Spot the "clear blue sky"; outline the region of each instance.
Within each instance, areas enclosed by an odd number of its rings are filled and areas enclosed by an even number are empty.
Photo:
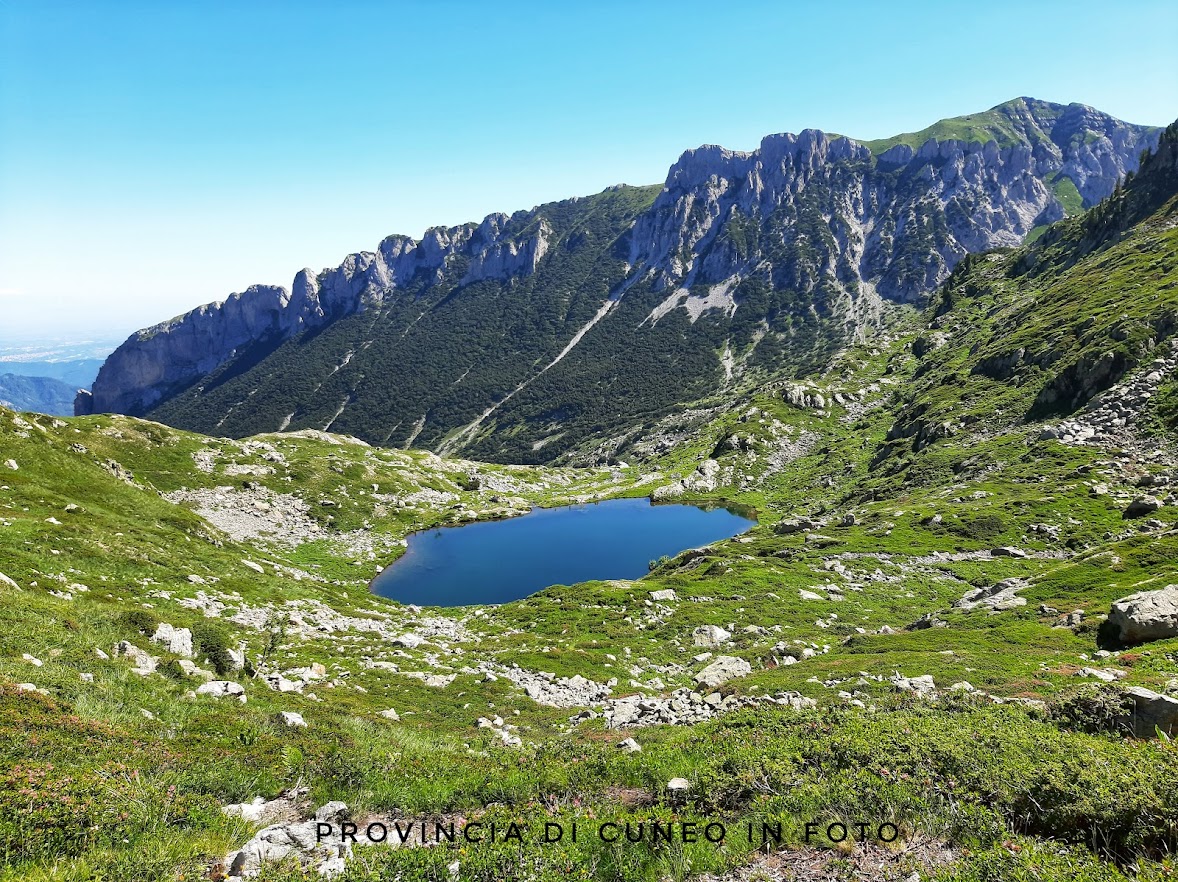
[[[940,118],[980,110],[1019,95],[1087,103],[1130,121],[1165,125],[1178,113],[1178,3],[1152,0],[1114,9],[1104,2],[871,3],[837,2],[438,2],[73,2],[0,0],[0,342],[21,335],[128,332],[259,282],[288,285],[298,268],[336,265],[349,251],[370,250],[389,232],[411,233],[601,189],[616,182],[657,183],[682,150],[707,142],[748,150],[768,133],[815,127],[868,139],[921,128]]]

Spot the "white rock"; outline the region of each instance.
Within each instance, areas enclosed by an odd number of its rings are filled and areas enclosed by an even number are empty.
[[[715,625],[704,625],[693,630],[692,634],[693,644],[700,647],[715,648],[731,640],[731,633],[723,628]]]
[[[751,673],[751,665],[743,659],[730,656],[720,656],[694,676],[694,682],[698,685],[705,686],[713,689],[732,679],[745,676]]]
[[[926,675],[910,678],[906,678],[894,673],[890,680],[896,688],[902,691],[910,691],[922,696],[930,696],[935,694],[936,688],[932,675]]]
[[[393,721],[398,721],[400,718],[395,709],[390,708],[379,712],[380,716]]]
[[[262,797],[256,797],[252,802],[226,805],[222,807],[222,812],[228,817],[240,817],[244,820],[253,823],[259,822],[264,815],[266,802]]]
[[[179,659],[178,664],[185,676],[192,677],[197,677],[207,681],[215,678],[215,673],[198,667],[194,662],[189,659]]]
[[[169,652],[187,658],[192,658],[194,654],[192,634],[188,628],[176,628],[170,624],[161,622],[152,636],[151,641],[165,646]]]
[[[217,698],[235,696],[244,696],[244,688],[238,683],[232,681],[218,680],[214,680],[201,685],[195,690],[198,695],[206,694]]]
[[[1170,585],[1158,590],[1141,592],[1119,599],[1112,604],[1108,619],[1109,626],[1116,629],[1118,639],[1123,643],[1140,643],[1178,636],[1178,585]]]
[[[114,656],[119,657],[126,657],[132,659],[135,665],[134,672],[142,676],[150,674],[156,670],[159,659],[140,649],[127,641],[121,641],[115,646]]]
[[[307,724],[302,715],[296,712],[282,711],[279,715],[280,722],[289,727],[296,728],[306,728]]]

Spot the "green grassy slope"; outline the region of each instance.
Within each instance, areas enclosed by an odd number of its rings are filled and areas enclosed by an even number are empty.
[[[1174,130],[1144,172],[1101,208],[1051,229],[1031,247],[969,260],[920,322],[900,323],[877,340],[842,350],[822,375],[735,392],[706,411],[653,420],[626,466],[590,470],[491,465],[381,448],[314,432],[229,441],[117,416],[64,420],[0,410],[0,633],[0,880],[219,878],[218,862],[257,827],[222,814],[220,806],[295,791],[298,810],[342,798],[357,816],[518,821],[534,832],[522,843],[363,850],[343,879],[450,879],[506,880],[687,880],[702,873],[853,878],[855,862],[874,859],[893,877],[955,880],[1168,878],[1178,840],[1178,752],[1171,741],[1130,739],[1117,724],[1118,689],[1099,686],[1086,669],[1116,669],[1121,683],[1175,691],[1178,638],[1107,652],[1098,626],[1113,599],[1178,581],[1178,505],[1167,504],[1148,519],[1124,519],[1125,504],[1174,471],[1174,377],[1139,407],[1122,447],[1044,439],[1042,430],[1115,383],[1135,379],[1169,340],[1174,281]],[[408,531],[569,502],[650,493],[666,498],[741,505],[760,523],[742,537],[656,563],[644,579],[557,586],[505,606],[417,610],[371,595],[367,581],[398,555]],[[601,715],[574,724],[579,709],[535,702],[512,677],[581,677],[657,703],[704,667],[691,635],[699,625],[724,625],[733,637],[714,652],[744,659],[752,670],[716,690],[728,705],[770,694],[814,699],[812,709],[761,701],[693,725],[608,729]],[[547,820],[585,824],[719,819],[733,832],[721,849],[708,842],[612,846],[591,836],[546,847],[534,835]],[[188,694],[199,685],[151,635],[160,621],[193,631],[198,664],[243,687],[246,702]],[[897,843],[850,849],[804,843],[806,822],[895,823]],[[1024,604],[993,611],[955,606],[969,592],[1013,579]],[[324,665],[301,692],[275,692],[257,675]],[[144,676],[111,650],[124,639],[160,658],[158,671]],[[764,849],[742,837],[745,823],[782,824],[782,847]],[[932,676],[938,697],[920,699],[895,685],[894,677]],[[477,722],[497,715],[517,728],[518,748]],[[1119,353],[1094,380],[1074,367],[1108,351]],[[268,868],[265,880],[307,878],[290,864]],[[692,784],[682,804],[664,790],[674,776]],[[281,711],[302,713],[307,729],[282,726]],[[246,671],[232,670],[225,650],[244,649]],[[629,733],[643,746],[636,754],[614,746]],[[791,532],[783,525],[803,515],[812,525]],[[412,674],[453,676],[440,686]]]

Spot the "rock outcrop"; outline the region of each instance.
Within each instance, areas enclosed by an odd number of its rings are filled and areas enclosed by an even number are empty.
[[[1168,737],[1178,735],[1178,699],[1151,691],[1142,687],[1128,687],[1125,691],[1133,703],[1132,725],[1134,736],[1140,738],[1153,738],[1159,732]]]
[[[1115,601],[1111,606],[1107,624],[1116,639],[1125,644],[1134,644],[1178,636],[1178,585],[1171,585],[1160,590],[1140,592]]]
[[[428,230],[420,240],[397,235],[322,272],[303,269],[289,289],[259,285],[132,335],[103,365],[91,393],[78,396],[76,413],[113,412],[153,416],[189,429],[237,435],[305,428],[345,430],[374,443],[415,443],[454,452],[487,443],[482,429],[522,420],[528,430],[516,434],[514,460],[550,458],[591,431],[607,432],[602,413],[585,414],[582,426],[560,430],[562,418],[583,411],[594,387],[612,386],[607,416],[624,425],[630,398],[644,418],[715,390],[761,354],[760,367],[780,371],[794,363],[781,353],[807,351],[817,340],[842,338],[880,324],[888,303],[921,303],[966,254],[1020,243],[1031,230],[1106,195],[1157,139],[1158,131],[1121,122],[1088,107],[1018,99],[981,115],[991,120],[984,142],[931,137],[913,147],[911,135],[872,145],[814,130],[769,136],[750,153],[707,146],[688,151],[670,168],[663,189],[625,187],[460,226]],[[671,344],[693,354],[675,364],[630,365],[639,389],[625,390],[608,379],[578,380],[617,360],[622,339],[631,355]],[[391,400],[368,378],[418,374],[434,379]],[[528,385],[564,375],[561,407]],[[491,322],[510,338],[488,351],[477,327]],[[440,352],[470,354],[471,364],[430,361]],[[362,314],[365,321],[330,335],[324,330]],[[508,331],[527,327],[529,332],[524,353]],[[298,366],[301,392],[293,395],[288,372]],[[825,406],[823,396],[800,397],[799,406]],[[690,479],[705,487],[712,477],[703,471]],[[491,384],[467,373],[475,363]],[[233,411],[248,396],[248,415]]]

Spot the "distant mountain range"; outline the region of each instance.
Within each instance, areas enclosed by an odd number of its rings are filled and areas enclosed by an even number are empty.
[[[820,371],[844,344],[876,333],[900,313],[922,305],[967,254],[1019,244],[1107,196],[1158,140],[1159,129],[1126,123],[1088,107],[1019,98],[982,113],[940,121],[921,132],[868,143],[814,130],[766,137],[754,152],[707,146],[688,151],[672,166],[662,187],[625,186],[452,228],[431,228],[420,240],[390,235],[375,251],[352,254],[336,269],[299,271],[290,290],[260,285],[137,333],[110,355],[90,392],[77,396],[77,413],[120,411],[207,433],[236,436],[276,430],[329,429],[385,445],[411,445],[487,459],[523,462],[608,460],[625,454],[627,445],[669,413],[706,405],[747,384]]]
[[[90,389],[104,361],[104,358],[78,358],[51,360],[39,359],[25,360],[13,357],[0,358],[0,372],[27,377],[43,377],[58,380],[77,389],[81,388]]]
[[[26,376],[10,373],[0,373],[0,405],[18,411],[31,411],[59,416],[72,415],[75,396],[80,387],[50,377],[34,376]]]

